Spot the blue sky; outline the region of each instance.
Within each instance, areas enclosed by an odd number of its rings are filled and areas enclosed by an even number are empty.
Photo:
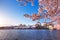
[[[37,21],[32,21],[32,20],[24,17],[23,15],[26,13],[30,15],[32,15],[34,13],[38,13],[38,1],[36,0],[34,2],[34,6],[31,6],[31,3],[29,3],[25,6],[18,6],[19,3],[15,0],[0,0],[0,26],[5,25],[11,25],[24,24],[35,24],[36,22]],[[40,21],[43,22],[43,20]]]

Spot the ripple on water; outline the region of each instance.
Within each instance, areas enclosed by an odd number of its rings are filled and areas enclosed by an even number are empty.
[[[55,31],[57,30],[52,31],[46,30],[0,30],[0,39],[3,40],[60,40],[60,31]]]

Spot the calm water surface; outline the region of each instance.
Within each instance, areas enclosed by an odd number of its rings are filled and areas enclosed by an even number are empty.
[[[55,31],[47,30],[0,30],[0,40],[60,40],[60,31],[54,30]]]

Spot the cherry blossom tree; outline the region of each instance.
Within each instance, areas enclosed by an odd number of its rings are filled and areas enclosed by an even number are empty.
[[[26,6],[27,3],[31,2],[32,7],[34,4],[34,0],[16,0],[17,2],[21,2],[23,3],[18,5],[21,6]]]
[[[58,28],[58,25],[60,25],[60,21],[59,22],[60,18],[60,0],[39,0],[39,5],[43,5],[45,7],[42,8],[43,10],[39,10],[42,12],[45,8],[45,10],[47,10],[46,14],[45,14],[44,18],[47,18],[45,20],[49,18],[50,20],[49,24],[50,23],[57,22],[55,24],[58,30],[59,28],[60,30],[60,26]],[[43,14],[44,14],[44,13],[43,12]]]
[[[33,13],[31,16],[27,14],[24,14],[25,17],[28,18],[32,19],[33,21],[41,19],[44,19],[45,23],[47,19],[50,19],[49,22],[50,23],[56,22],[56,24],[60,24],[60,20],[59,22],[60,18],[60,0],[38,0],[39,6],[38,4],[39,9],[38,7],[38,13],[36,14]],[[25,5],[29,2],[31,2],[33,7],[34,3],[34,0],[16,0],[19,2],[23,2],[22,6],[23,5]]]

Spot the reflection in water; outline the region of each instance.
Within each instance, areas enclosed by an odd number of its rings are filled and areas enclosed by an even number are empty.
[[[0,40],[60,40],[60,31],[55,30],[51,31],[47,30],[0,30]]]

